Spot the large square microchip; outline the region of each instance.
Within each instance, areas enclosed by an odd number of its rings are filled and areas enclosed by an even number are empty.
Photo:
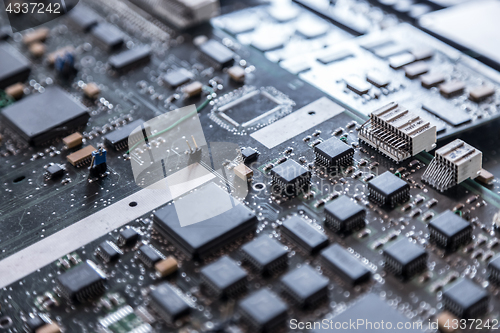
[[[7,43],[3,42],[0,45],[0,89],[3,89],[15,83],[20,82],[24,82],[28,77],[30,73],[30,66],[28,60]]]
[[[2,113],[3,118],[10,127],[25,140],[31,144],[36,145],[41,145],[54,139],[71,133],[77,128],[85,125],[90,117],[86,108],[61,89],[57,87],[48,87],[44,93],[31,95],[28,97],[5,108]]]
[[[329,279],[321,275],[313,268],[309,265],[304,265],[286,274],[281,278],[281,282],[284,294],[302,307],[312,307],[321,301],[327,298]]]
[[[408,201],[410,197],[410,187],[408,183],[390,172],[386,171],[368,183],[369,196],[370,200],[374,201],[382,205],[387,205],[393,207],[397,204]]]
[[[258,332],[262,331],[269,332],[276,332],[278,326],[284,325],[287,315],[288,306],[272,292],[266,289],[262,289],[257,291],[256,291],[239,302],[239,309],[243,320],[252,328],[251,332]]]
[[[214,262],[202,268],[200,273],[201,273],[202,282],[212,294],[218,297],[225,296],[230,297],[235,296],[244,291],[246,286],[247,273],[232,259],[227,256],[225,256]]]
[[[274,273],[286,267],[287,263],[287,258],[288,252],[282,244],[276,240],[270,238],[266,235],[262,235],[251,242],[246,244],[242,248],[242,252],[246,261],[258,271],[264,273]]]

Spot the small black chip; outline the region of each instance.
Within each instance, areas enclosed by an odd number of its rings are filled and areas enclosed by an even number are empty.
[[[272,182],[275,187],[273,191],[289,196],[299,195],[302,191],[307,191],[311,178],[311,172],[307,170],[295,161],[290,159],[285,162],[276,166],[271,170]]]
[[[200,50],[206,58],[213,62],[220,67],[227,67],[232,65],[234,61],[234,53],[228,48],[217,41],[213,40],[210,40],[199,46]]]
[[[385,259],[385,267],[394,274],[406,279],[410,278],[426,269],[428,254],[423,248],[411,242],[407,238],[403,238],[386,247],[384,250],[383,255]]]
[[[102,271],[91,261],[87,261],[56,277],[57,283],[62,295],[67,299],[73,301],[83,302],[86,300],[97,297],[104,293],[106,277]]]
[[[357,259],[354,256],[341,246],[337,244],[332,244],[321,252],[321,261],[326,267],[328,269],[345,281],[346,281],[348,285],[353,286],[363,283],[369,280],[371,276],[371,272]]]
[[[285,324],[287,317],[288,306],[276,295],[272,292],[266,289],[261,289],[246,297],[246,298],[239,302],[238,306],[244,322],[252,328],[254,332],[275,332],[278,327]]]
[[[150,127],[146,125],[142,131],[137,128],[144,126],[144,119],[138,119],[134,121],[105,135],[104,138],[106,145],[112,147],[116,150],[122,150],[128,148],[129,142],[130,141],[134,144],[140,141],[140,140],[144,140],[144,136],[143,132],[145,131],[147,136],[150,136]]]
[[[480,318],[487,312],[489,297],[488,292],[467,278],[462,278],[444,290],[442,296],[444,307],[459,318],[470,319]]]
[[[498,255],[492,259],[488,264],[488,266],[489,280],[493,282],[498,285],[500,285],[500,255]]]
[[[338,139],[334,137],[329,139],[315,146],[314,145],[315,161],[318,163],[326,166],[331,167],[339,165],[345,165],[351,163],[354,153],[354,149],[350,146]]]
[[[48,166],[45,173],[45,177],[48,179],[54,179],[62,176],[63,174],[64,176],[64,169],[61,167],[62,166],[56,163],[55,163]]]
[[[109,63],[114,70],[120,71],[124,71],[129,69],[140,64],[149,62],[151,55],[151,48],[148,46],[140,46],[133,49],[122,52],[109,58]]]
[[[259,154],[255,149],[248,147],[241,151],[241,153],[244,163],[249,163],[255,160],[256,160],[259,155]]]
[[[9,86],[19,82],[23,82],[27,80],[31,71],[30,65],[29,61],[9,44],[5,42],[0,42],[0,89],[4,89]]]
[[[201,274],[202,284],[206,286],[211,294],[217,297],[234,297],[246,290],[247,272],[239,266],[238,266],[236,262],[227,256],[224,256],[215,262],[206,266],[201,269]]]
[[[98,23],[99,19],[99,15],[89,8],[83,5],[79,5],[71,10],[68,14],[68,18],[80,29],[85,32],[87,32],[94,26]]]
[[[101,23],[93,27],[91,31],[92,35],[96,38],[98,42],[102,44],[108,51],[118,49],[124,42],[124,38],[125,36],[123,32],[115,26],[111,24],[107,23]]]
[[[159,285],[153,290],[150,293],[151,302],[150,303],[151,308],[164,320],[169,323],[175,322],[178,319],[189,314],[191,309],[188,303],[180,296],[181,292],[173,288],[170,284],[165,282]]]
[[[138,256],[141,261],[147,266],[149,267],[153,267],[156,263],[164,259],[165,259],[164,255],[160,253],[157,249],[154,248],[149,245],[143,245],[139,248],[138,252]]]
[[[64,136],[74,132],[78,128],[85,126],[90,116],[85,107],[60,88],[55,87],[47,87],[44,93],[37,94],[33,94],[3,109],[2,115],[5,123],[30,144],[37,145],[42,145],[56,138]]]
[[[325,218],[326,226],[337,232],[348,232],[365,226],[366,211],[362,207],[346,196],[342,196],[325,205]]]
[[[246,244],[242,248],[242,252],[245,259],[247,261],[257,270],[262,273],[273,273],[281,270],[287,266],[287,258],[288,252],[281,243],[276,240],[270,238],[266,235],[263,235]]]
[[[310,308],[315,306],[319,303],[327,298],[329,279],[321,275],[309,265],[303,265],[303,266],[285,274],[280,280],[282,285],[283,293],[301,307]]]
[[[393,208],[396,204],[407,202],[410,198],[410,187],[408,183],[388,171],[376,177],[368,183],[369,196],[370,200],[374,201],[382,205],[387,205]]]
[[[453,250],[457,249],[457,248],[470,242],[472,238],[472,226],[462,218],[455,214],[451,211],[447,210],[429,223],[428,226],[430,234],[430,238],[439,246],[446,249]]]
[[[177,87],[186,83],[192,78],[192,74],[187,70],[183,68],[178,68],[180,69],[176,69],[169,72],[163,76],[163,80],[169,87],[173,88],[177,88]]]
[[[121,231],[118,237],[118,244],[121,246],[132,246],[136,244],[139,239],[140,235],[139,234],[134,228],[130,227]]]
[[[309,254],[315,253],[321,249],[328,245],[328,237],[318,229],[314,227],[303,219],[298,216],[293,216],[283,222],[282,229],[282,233],[296,243],[301,247]]]
[[[96,251],[97,254],[107,263],[113,261],[115,261],[123,254],[117,246],[113,243],[109,241],[105,241],[101,243],[100,243]]]

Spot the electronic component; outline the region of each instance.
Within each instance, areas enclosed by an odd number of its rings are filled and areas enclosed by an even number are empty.
[[[105,135],[104,136],[104,140],[107,145],[112,147],[116,150],[120,150],[127,149],[130,143],[134,144],[144,139],[144,130],[148,136],[150,131],[150,126],[144,124],[144,119],[138,119],[134,121]],[[136,129],[139,127],[143,128],[142,130]]]
[[[54,179],[62,176],[63,174],[64,176],[64,168],[60,165],[56,163],[50,165],[46,168],[45,175],[46,179]]]
[[[31,95],[14,104],[3,109],[2,115],[5,123],[11,127],[25,140],[31,144],[36,145],[41,145],[66,134],[81,126],[85,125],[89,118],[86,108],[79,103],[61,89],[57,87],[48,87],[44,93]]]
[[[242,246],[241,250],[244,257],[247,262],[260,273],[266,273],[271,274],[280,270],[287,266],[287,259],[288,252],[282,244],[266,235],[262,235],[250,242]]]
[[[107,23],[99,23],[91,29],[91,33],[96,39],[100,44],[104,46],[106,50],[110,51],[119,48],[124,42],[124,33],[114,25]]]
[[[304,249],[308,254],[312,254],[318,251],[328,245],[328,237],[323,233],[300,217],[298,216],[292,216],[283,222],[281,230],[282,234],[283,234]]]
[[[408,183],[390,172],[386,171],[372,180],[368,183],[369,199],[382,205],[386,205],[393,207],[398,204],[406,202],[410,199],[410,187]]]
[[[284,325],[287,317],[288,306],[276,295],[272,292],[266,289],[262,289],[252,293],[238,303],[238,307],[244,321],[252,328],[254,332],[274,332],[277,327]]]
[[[78,167],[79,168],[86,165],[90,163],[92,159],[92,154],[96,149],[92,146],[89,145],[71,154],[66,157],[68,162],[69,162],[74,166]]]
[[[99,87],[96,83],[91,82],[91,83],[86,84],[84,88],[83,89],[84,95],[88,98],[93,99],[97,98],[101,91]]]
[[[492,184],[495,177],[494,176],[492,173],[484,169],[481,169],[478,174],[477,178],[474,179],[484,185],[486,185],[488,186]]]
[[[23,37],[23,42],[25,45],[29,45],[35,42],[43,42],[48,38],[50,33],[50,29],[46,27],[41,27],[34,30],[27,32]]]
[[[354,286],[368,281],[371,276],[371,272],[356,258],[339,244],[332,244],[321,252],[321,260],[325,267],[341,278],[343,280],[350,286]]]
[[[457,95],[461,94],[464,90],[465,88],[465,83],[462,81],[451,81],[449,82],[443,83],[439,85],[439,89],[441,93],[444,97],[450,98]]]
[[[193,76],[189,71],[183,68],[180,68],[169,71],[167,74],[163,75],[163,81],[171,88],[175,88],[188,82]]]
[[[243,68],[239,66],[231,66],[227,71],[227,72],[231,79],[237,82],[243,82],[245,79],[246,72],[245,72],[244,68]]]
[[[477,177],[482,167],[482,152],[471,146],[460,139],[456,139],[450,143],[436,150],[435,155],[422,176],[422,180],[428,183],[440,191],[444,191],[460,183],[469,178],[473,179]]]
[[[448,123],[453,126],[459,126],[469,122],[473,119],[471,117],[466,111],[456,108],[452,105],[438,100],[432,100],[431,102],[425,101],[422,104],[422,109],[440,118]]]
[[[251,169],[244,164],[242,163],[233,168],[234,173],[240,178],[244,180],[247,180],[253,177],[253,173],[252,169]]]
[[[152,267],[158,262],[166,258],[165,257],[165,256],[156,249],[149,245],[143,244],[145,245],[140,246],[138,251],[137,254],[138,258],[148,267]]]
[[[201,94],[203,90],[203,85],[202,83],[198,81],[195,81],[187,85],[182,88],[182,91],[188,98],[196,96]]]
[[[417,154],[422,151],[429,151],[435,148],[436,144],[436,127],[429,122],[410,112],[404,107],[393,102],[371,113],[370,118],[360,127],[358,135],[360,140],[366,143],[395,161],[399,162]]]
[[[285,162],[274,167],[271,171],[272,179],[272,183],[275,187],[274,189],[276,193],[281,193],[290,196],[298,195],[299,193],[308,189],[311,177],[311,172],[306,169],[294,160],[289,159]]]
[[[5,91],[6,94],[11,96],[15,99],[18,100],[24,95],[24,91],[25,87],[24,84],[20,83],[16,83],[6,88]]]
[[[303,265],[299,268],[297,268],[286,274],[280,279],[283,293],[295,303],[302,307],[308,308],[313,307],[318,303],[327,298],[329,279],[321,275],[313,268],[309,265]]]
[[[60,275],[56,279],[57,283],[62,295],[67,299],[73,301],[83,302],[86,300],[99,296],[104,293],[105,289],[104,284],[106,280],[105,274],[91,261],[88,260]]]
[[[472,89],[469,93],[469,98],[474,101],[476,102],[480,102],[489,97],[495,94],[495,89],[493,86],[487,85],[483,85]]]
[[[118,259],[123,253],[113,242],[107,241],[103,241],[105,242],[100,243],[96,251],[97,254],[107,263],[118,260]]]
[[[452,250],[454,250],[460,246],[464,245],[470,242],[472,238],[472,226],[461,217],[449,210],[448,210],[443,213],[431,221],[428,225],[431,240],[435,241],[440,247]]]
[[[372,71],[366,75],[366,80],[375,86],[379,88],[385,87],[389,85],[390,83],[390,79],[381,73]]]
[[[227,67],[232,65],[234,61],[234,53],[229,49],[216,40],[209,40],[199,46],[200,50],[204,56],[212,62],[213,62],[220,67]]]
[[[350,76],[346,78],[345,79],[347,88],[360,95],[366,94],[371,89],[371,85],[369,83],[357,76]]]
[[[178,267],[178,263],[176,259],[172,256],[167,257],[167,258],[160,261],[156,262],[154,266],[158,276],[163,277],[165,277],[172,274],[177,271]]]
[[[47,60],[50,65],[55,65],[57,59],[63,57],[67,54],[72,54],[74,57],[75,52],[75,48],[73,46],[69,45],[64,47],[60,48],[53,52],[47,55]]]
[[[459,318],[477,318],[481,317],[487,312],[489,297],[488,292],[467,278],[461,278],[452,285],[446,288],[443,292],[442,297],[445,309],[451,312]]]
[[[128,227],[121,231],[120,232],[118,238],[118,244],[121,246],[132,246],[136,244],[139,239],[140,236],[138,232],[132,227]]]
[[[247,272],[239,266],[238,266],[236,262],[227,256],[223,256],[222,258],[202,268],[200,272],[201,274],[202,283],[207,287],[210,293],[217,297],[223,297],[221,296],[233,297],[246,290]]]
[[[183,297],[181,297],[180,292],[170,284],[165,282],[158,285],[150,292],[150,300],[151,298],[150,307],[164,320],[169,323],[171,323],[188,314],[191,309],[189,305]]]
[[[124,51],[121,53],[114,55],[109,58],[109,63],[111,67],[115,70],[120,71],[124,71],[143,63],[149,62],[151,55],[151,48],[148,46],[139,46],[130,50]]]
[[[90,170],[90,176],[95,177],[99,176],[100,177],[101,177],[106,174],[107,168],[106,158],[107,156],[107,151],[104,149],[100,147],[100,148],[96,150],[91,153],[92,156]]]
[[[435,317],[438,325],[439,332],[446,333],[453,333],[457,331],[459,327],[455,328],[452,324],[451,326],[450,323],[457,322],[459,322],[459,319],[449,312],[448,311],[444,311]]]
[[[76,73],[75,60],[75,56],[74,54],[70,52],[66,52],[66,53],[57,56],[55,60],[54,67],[57,73],[64,78],[68,78],[72,75]]]
[[[346,196],[342,196],[325,205],[325,224],[331,229],[338,232],[348,232],[365,226],[366,211],[359,205]]]
[[[404,67],[405,73],[406,76],[411,79],[414,79],[428,72],[429,70],[428,64],[422,61],[420,61],[411,64]]]
[[[246,163],[244,164],[252,162],[258,158],[259,154],[255,149],[248,147],[241,150],[241,154],[244,162]]]
[[[77,132],[71,134],[63,139],[63,142],[68,149],[70,149],[78,146],[82,144],[83,140],[83,137],[81,133]]]
[[[40,58],[41,57],[45,54],[46,48],[45,44],[38,42],[34,43],[32,43],[29,47],[29,51],[32,56],[36,58]]]
[[[4,89],[16,83],[26,81],[29,76],[31,69],[30,65],[27,59],[21,54],[6,42],[0,42],[0,59],[3,59],[0,63],[0,89]]]
[[[385,261],[385,268],[394,274],[403,278],[406,279],[410,278],[426,269],[426,265],[428,256],[427,252],[419,246],[411,242],[406,238],[401,238],[401,239],[391,244],[384,249],[383,254]]]
[[[68,17],[72,23],[85,32],[89,31],[92,27],[99,23],[99,16],[94,11],[87,7],[80,4],[80,5],[74,8],[68,13]]]
[[[36,333],[39,328],[47,324],[43,318],[38,314],[30,314],[26,319],[24,325],[23,325],[26,332],[31,333]]]
[[[34,332],[38,333],[61,333],[62,331],[60,327],[57,323],[49,323],[51,324],[47,324],[41,327]]]
[[[437,86],[445,81],[445,76],[441,73],[431,73],[433,72],[420,76],[422,86],[428,89],[432,88]]]
[[[236,204],[231,208],[226,210],[220,214],[203,220],[197,223],[183,226],[181,224],[174,205],[167,205],[159,209],[154,213],[153,224],[154,229],[156,230],[171,243],[190,257],[203,258],[224,246],[230,244],[242,236],[250,234],[254,229],[257,221],[255,214],[248,208],[241,204]],[[222,205],[227,200],[234,200],[229,194],[221,189],[217,185],[196,190],[199,195],[206,195],[220,198]],[[192,220],[196,220],[205,210],[211,210],[216,209],[211,202],[206,202],[202,200],[197,202],[197,209],[193,213]],[[190,192],[184,199],[189,200],[189,196],[196,195]]]
[[[491,260],[488,264],[488,266],[489,280],[495,283],[496,284],[500,284],[500,256],[497,255],[496,257]]]
[[[352,162],[352,160],[354,153],[354,149],[345,143],[338,139],[334,137],[329,139],[315,146],[314,145],[315,160],[316,162],[326,166],[332,167],[340,164],[345,165]]]

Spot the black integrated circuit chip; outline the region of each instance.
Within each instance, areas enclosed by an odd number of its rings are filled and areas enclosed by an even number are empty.
[[[498,255],[492,259],[488,264],[488,266],[489,280],[493,282],[498,285],[500,284],[500,255]]]
[[[68,17],[70,21],[83,31],[87,32],[94,26],[99,23],[99,16],[94,11],[87,7],[82,5],[79,5],[73,9],[68,13]]]
[[[202,283],[208,288],[209,292],[217,297],[233,297],[241,293],[246,290],[247,275],[246,271],[242,268],[232,259],[227,256],[224,256],[217,261],[206,266],[201,269],[201,273]]]
[[[121,71],[125,71],[141,64],[146,63],[150,61],[151,53],[151,48],[145,45],[143,46],[139,46],[133,49],[121,52],[121,53],[111,56],[108,61],[110,65],[114,70]]]
[[[461,278],[443,291],[442,297],[445,309],[446,309],[455,315],[459,318],[472,319],[480,318],[487,312],[489,297],[488,292],[467,278]]]
[[[161,252],[149,245],[142,245],[139,249],[137,254],[139,258],[145,265],[149,267],[153,267],[156,263],[166,258],[165,257]]]
[[[354,154],[354,149],[345,143],[338,139],[333,137],[329,139],[315,146],[314,145],[315,161],[318,163],[326,166],[331,167],[339,165],[345,165],[351,162]]]
[[[203,55],[218,66],[221,67],[227,67],[232,65],[234,61],[234,53],[228,48],[219,42],[214,40],[208,40],[199,47]]]
[[[302,248],[309,254],[315,253],[321,249],[328,245],[328,237],[318,229],[314,227],[303,219],[298,216],[292,216],[283,222],[281,230],[284,235],[289,238],[296,243]]]
[[[248,296],[239,302],[238,306],[244,322],[251,327],[254,332],[274,332],[279,326],[284,325],[287,318],[287,314],[288,306],[276,295],[272,292],[266,289],[261,289]]]
[[[136,244],[139,239],[140,236],[138,232],[132,227],[128,227],[121,231],[118,237],[118,244],[121,246],[132,246]]]
[[[466,221],[448,209],[429,223],[428,226],[430,234],[430,238],[440,247],[450,250],[454,250],[459,247],[468,243],[472,240],[472,226]]]
[[[241,151],[241,153],[243,160],[245,163],[249,163],[255,160],[256,160],[259,155],[259,154],[255,149],[248,147]]]
[[[62,166],[56,163],[53,164],[49,165],[46,170],[45,175],[47,179],[54,179],[62,176],[63,174],[64,176],[64,170]]]
[[[119,48],[124,42],[124,38],[125,36],[123,32],[115,26],[111,24],[107,23],[100,23],[92,28],[91,33],[96,39],[100,44],[104,46],[106,50],[110,51]]]
[[[31,95],[3,109],[2,115],[5,122],[11,128],[21,137],[29,143],[35,145],[41,145],[47,143],[56,138],[64,136],[73,132],[80,127],[85,126],[90,116],[85,107],[74,99],[59,87],[47,87],[44,93]]]
[[[405,238],[403,238],[391,244],[384,249],[383,255],[385,259],[385,267],[394,274],[403,278],[410,278],[426,269],[426,265],[428,254],[424,249]]]
[[[100,243],[96,251],[96,252],[106,263],[118,260],[119,257],[123,254],[119,248],[112,242],[108,241],[103,241],[105,242]]]
[[[370,200],[374,201],[382,205],[386,205],[393,207],[398,204],[408,201],[410,197],[410,187],[408,183],[390,172],[386,171],[372,180],[368,183],[369,196]]]
[[[250,263],[253,268],[262,273],[273,273],[281,270],[287,266],[287,258],[288,252],[283,245],[276,240],[271,238],[266,235],[263,235],[246,244],[241,249],[245,260]]]
[[[349,232],[365,226],[365,221],[366,213],[365,209],[346,196],[342,196],[325,205],[325,218],[326,226],[337,232]]]
[[[294,196],[308,189],[311,177],[311,172],[303,167],[294,160],[289,159],[283,163],[278,165],[271,170],[272,182],[275,187],[273,191],[289,196]]]
[[[370,279],[371,273],[361,262],[339,244],[332,244],[321,252],[321,260],[325,267],[345,281],[348,285],[353,286],[366,282]]]
[[[105,135],[104,138],[106,145],[112,147],[116,150],[122,150],[128,148],[129,144],[129,141],[134,144],[144,139],[144,132],[146,132],[146,136],[149,136],[150,129],[148,125],[144,125],[144,119],[138,119],[131,122],[122,127],[115,130]],[[138,129],[140,126],[141,130]]]
[[[102,271],[91,261],[87,261],[58,276],[56,280],[62,295],[67,299],[73,301],[83,302],[89,299],[97,297],[104,293],[106,277]]]
[[[313,268],[309,265],[303,265],[303,266],[285,274],[280,280],[282,285],[283,293],[295,303],[302,307],[311,308],[327,298],[329,279],[321,275]]]
[[[9,86],[18,82],[24,82],[29,76],[31,69],[29,61],[21,54],[6,42],[0,42],[0,89],[4,89]]]
[[[151,308],[158,314],[159,314],[164,321],[171,323],[186,315],[188,315],[191,309],[188,303],[180,296],[180,292],[173,288],[169,283],[165,282],[155,287],[150,293],[151,302],[150,303]]]

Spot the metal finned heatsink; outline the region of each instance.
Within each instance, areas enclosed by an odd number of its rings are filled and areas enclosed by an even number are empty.
[[[473,179],[477,177],[482,167],[482,152],[459,139],[457,139],[436,151],[435,156],[427,168],[422,176],[422,180],[442,192],[456,185],[469,178]]]
[[[429,151],[436,147],[436,126],[414,114],[409,111],[404,107],[393,102],[371,113],[370,119],[363,124],[359,130],[358,136],[361,140],[387,156],[397,162],[402,161],[423,151]]]

